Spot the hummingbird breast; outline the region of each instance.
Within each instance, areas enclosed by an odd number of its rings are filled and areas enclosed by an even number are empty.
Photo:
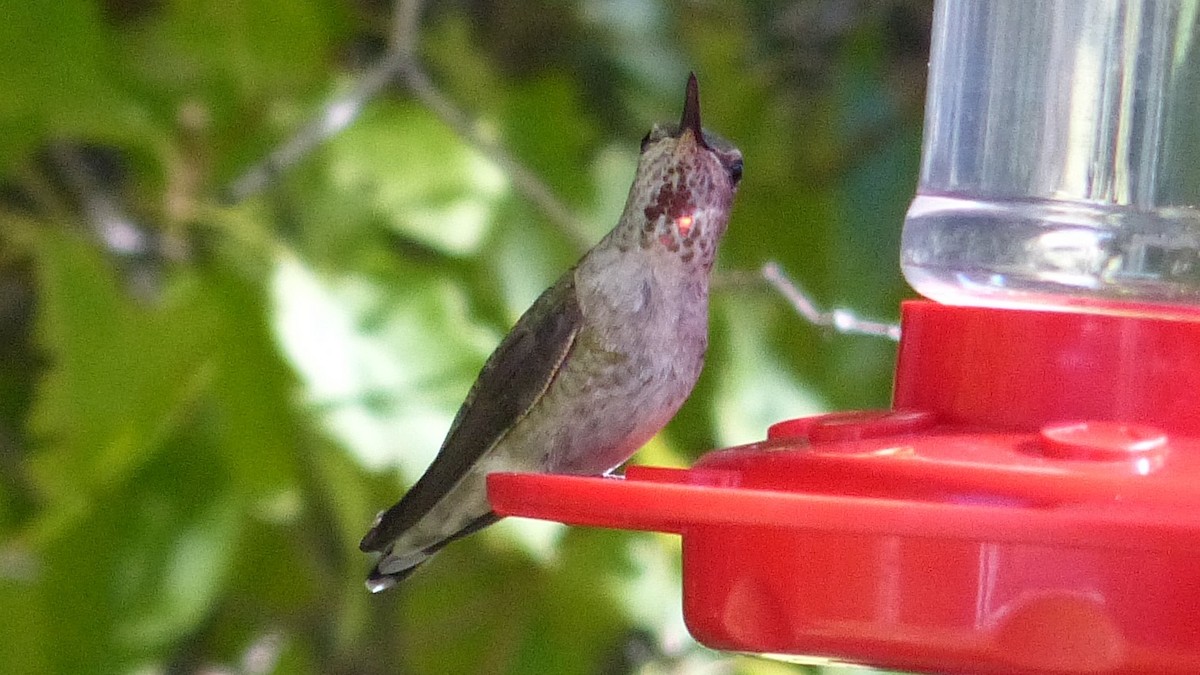
[[[585,324],[566,362],[540,404],[503,444],[544,449],[540,470],[590,475],[607,472],[624,462],[672,418],[692,390],[701,370],[707,343],[707,275],[679,262],[678,258],[640,249],[620,251],[615,248],[597,248],[576,268],[576,286]]]

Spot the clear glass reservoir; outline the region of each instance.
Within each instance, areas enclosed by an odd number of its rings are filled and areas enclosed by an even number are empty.
[[[1024,306],[1127,306],[1148,304],[1200,305],[1200,0],[940,0],[935,11],[920,184],[905,221],[901,261],[908,283],[925,296],[945,303]]]

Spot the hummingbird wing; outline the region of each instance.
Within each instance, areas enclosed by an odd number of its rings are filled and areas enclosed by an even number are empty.
[[[362,551],[382,551],[393,540],[418,521],[539,401],[554,380],[578,336],[583,320],[576,293],[573,268],[541,295],[525,313],[488,359],[458,412],[443,444],[432,464],[400,501],[385,512],[359,544]]]

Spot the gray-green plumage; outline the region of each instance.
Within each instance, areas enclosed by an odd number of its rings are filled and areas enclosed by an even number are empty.
[[[362,550],[382,553],[367,582],[373,592],[389,588],[447,543],[496,522],[486,498],[486,474],[499,470],[601,475],[620,465],[674,416],[698,379],[706,349],[709,274],[743,168],[740,152],[725,140],[701,130],[696,80],[690,77],[680,125],[656,125],[643,141],[637,174],[619,224],[531,306],[486,362],[429,469],[395,506],[382,513],[359,545]]]

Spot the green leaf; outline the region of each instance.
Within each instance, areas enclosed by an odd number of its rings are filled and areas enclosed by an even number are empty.
[[[121,89],[112,47],[116,40],[102,20],[99,4],[80,0],[65,0],[61,2],[4,2],[0,28],[0,111],[0,170],[11,169],[10,163],[25,156],[26,150],[50,137],[81,136],[134,139],[134,129],[145,130],[137,108]]]
[[[506,101],[503,118],[507,126],[503,135],[506,145],[545,181],[558,198],[570,203],[585,202],[590,195],[591,177],[584,168],[590,160],[589,153],[594,144],[596,131],[581,99],[578,84],[564,75],[552,74],[530,81],[515,89]],[[599,234],[607,231],[615,222],[618,212]],[[630,145],[634,147],[637,139],[630,139]]]
[[[399,234],[446,254],[461,255],[476,252],[492,224],[495,207],[508,191],[507,178],[497,167],[465,143],[429,112],[413,105],[381,104],[374,107],[329,143],[325,152],[327,189],[331,189],[339,207],[350,213],[366,212]]]
[[[0,641],[0,663],[5,663],[5,671],[14,675],[29,675],[51,672],[52,654],[55,647],[46,638],[54,624],[51,616],[38,594],[31,592],[31,576],[36,573],[38,566],[36,558],[26,548],[10,543],[0,548],[0,613],[6,617],[5,635]]]
[[[278,260],[272,283],[275,307],[275,330],[281,347],[302,380],[304,398],[326,430],[368,468],[399,465],[413,479],[429,464],[479,368],[499,337],[470,320],[462,292],[444,279],[430,278],[416,269],[399,266],[385,279],[353,274],[320,275],[293,256],[284,255]]]
[[[225,3],[208,0],[170,0],[133,37],[137,46],[156,55],[157,59],[131,64],[151,80],[169,81],[177,85],[189,81],[212,85],[217,83],[232,85],[240,96],[259,96],[272,90],[281,90],[322,74],[332,45],[330,40],[338,34],[338,17],[328,6],[313,0],[266,0],[250,3]]]
[[[49,368],[38,388],[30,423],[31,434],[42,443],[31,468],[37,486],[51,499],[49,525],[79,514],[91,496],[120,485],[155,452],[162,440],[181,422],[181,416],[211,376],[207,338],[212,326],[193,310],[195,299],[186,282],[169,284],[158,306],[133,300],[126,293],[118,276],[102,262],[94,248],[77,237],[47,229],[38,231],[35,242],[40,300],[36,339],[48,358]]]
[[[772,297],[740,297],[716,303],[721,325],[726,327],[728,343],[726,352],[712,358],[718,365],[716,388],[713,399],[713,414],[717,422],[719,446],[732,446],[765,439],[768,426],[776,422],[823,412],[827,408],[816,392],[791,376],[781,360],[765,347],[768,322],[763,319],[772,313],[770,308]]]
[[[209,400],[214,423],[210,425],[215,446],[241,492],[255,499],[266,517],[283,522],[299,507],[287,505],[297,502],[300,481],[298,467],[302,447],[301,420],[290,404],[299,385],[278,350],[268,317],[270,299],[262,287],[223,270],[207,270],[195,312],[211,317],[212,374]]]
[[[142,512],[136,516],[143,521],[141,531],[134,530],[125,540],[138,548],[129,552],[117,573],[121,582],[116,605],[124,609],[114,630],[116,643],[134,652],[152,652],[172,643],[202,621],[220,595],[234,559],[241,516],[232,491],[216,490],[202,498],[194,494],[195,505],[179,499],[164,500],[161,493],[154,499],[139,499]],[[189,512],[165,514],[157,511],[186,504]],[[180,478],[172,475],[172,482]]]
[[[197,435],[184,433],[179,441],[168,442],[154,460],[134,473],[131,481],[93,499],[91,508],[36,546],[37,570],[28,589],[53,620],[44,639],[55,647],[48,654],[58,672],[117,672],[162,651],[202,625],[225,590],[232,564],[239,556],[239,535],[244,513],[210,446],[190,441]]]

